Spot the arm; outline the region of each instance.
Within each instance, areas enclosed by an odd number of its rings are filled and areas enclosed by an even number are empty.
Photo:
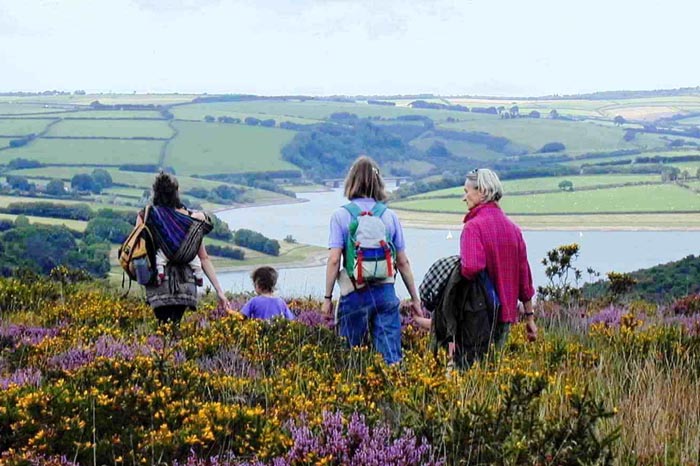
[[[326,266],[325,285],[325,292],[324,296],[332,296],[334,287],[338,274],[340,266],[340,260],[342,253],[342,248],[329,248],[329,254]],[[329,315],[332,307],[332,299],[328,299],[324,298],[322,309],[322,312]]]
[[[202,243],[199,248],[198,255],[201,261],[203,271],[216,290],[220,306],[225,308],[228,304],[228,301],[216,275],[215,269],[207,252],[204,243]]]
[[[404,249],[397,252],[397,257],[396,266],[401,275],[401,277],[411,297],[414,313],[422,314],[422,308],[420,298],[416,290],[414,278],[408,257]]]
[[[527,251],[525,243],[521,233],[519,247],[520,251],[519,264],[519,299],[523,304],[524,313],[526,324],[527,340],[534,341],[537,337],[538,329],[534,317],[534,312],[532,304],[532,298],[534,295],[534,289],[531,271],[527,258]]]
[[[473,280],[480,271],[486,268],[486,257],[484,248],[480,236],[479,232],[474,226],[467,223],[462,233],[460,240],[460,248],[461,270],[462,276],[469,280]]]

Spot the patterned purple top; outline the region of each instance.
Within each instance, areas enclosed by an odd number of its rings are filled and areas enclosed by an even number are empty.
[[[284,300],[278,297],[272,296],[264,296],[260,295],[253,298],[245,304],[241,312],[245,317],[250,318],[264,319],[267,320],[277,316],[281,316],[289,320],[294,320],[295,318],[294,314],[290,311]]]

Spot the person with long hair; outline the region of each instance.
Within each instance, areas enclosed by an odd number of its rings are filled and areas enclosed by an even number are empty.
[[[354,162],[345,180],[344,193],[350,203],[335,211],[330,221],[329,253],[326,271],[325,294],[322,309],[327,314],[331,313],[334,285],[338,282],[341,294],[337,312],[337,317],[340,335],[346,338],[351,346],[363,345],[370,334],[374,348],[381,353],[388,365],[401,361],[401,325],[399,307],[400,303],[394,288],[394,270],[398,271],[411,297],[412,306],[418,310],[421,306],[408,257],[402,228],[398,218],[394,212],[383,204],[388,198],[377,164],[370,157],[361,156]],[[355,245],[348,242],[352,228],[357,228],[357,216],[372,216],[374,212],[381,221],[379,228],[385,232],[392,250],[392,257],[387,261],[396,263],[386,265],[390,273],[381,280],[362,280],[361,267],[353,274],[353,261],[362,256],[362,251],[355,251]],[[341,258],[344,264],[341,270]]]
[[[224,307],[229,303],[218,280],[214,267],[203,242],[203,238],[212,228],[211,222],[203,212],[188,210],[180,200],[178,180],[172,175],[161,171],[156,177],[152,187],[152,203],[137,215],[137,224],[145,222],[152,234],[160,256],[157,280],[151,285],[145,286],[148,303],[153,307],[156,318],[162,322],[172,321],[179,322],[187,309],[196,307],[197,299],[195,270],[200,268],[208,278],[216,291],[220,306]]]

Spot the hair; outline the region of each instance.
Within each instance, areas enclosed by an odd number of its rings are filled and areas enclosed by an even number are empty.
[[[273,268],[268,266],[263,266],[254,270],[251,275],[252,282],[262,291],[267,292],[272,292],[274,289],[277,282],[278,275],[277,271]]]
[[[470,172],[467,176],[467,183],[478,190],[484,197],[484,202],[497,202],[503,197],[503,189],[502,184],[496,173],[489,169],[477,169]]]
[[[156,177],[152,186],[153,196],[153,205],[175,208],[182,208],[183,205],[179,197],[179,184],[176,178],[172,175],[161,171]]]
[[[351,167],[345,180],[344,193],[349,200],[360,197],[372,198],[377,202],[385,201],[388,197],[385,190],[385,186],[376,163],[373,159],[364,155],[357,158]]]

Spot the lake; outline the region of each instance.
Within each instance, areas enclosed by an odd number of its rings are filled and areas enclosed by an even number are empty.
[[[547,251],[564,244],[577,243],[581,246],[580,257],[574,264],[585,273],[589,266],[603,275],[609,271],[628,272],[679,259],[691,254],[699,254],[699,233],[690,231],[530,231],[524,230],[535,286],[546,284],[546,278],[541,261]],[[342,189],[327,192],[298,194],[298,198],[309,200],[302,203],[234,209],[217,213],[220,218],[228,223],[231,229],[248,228],[280,240],[290,234],[299,242],[321,246],[327,246],[329,220],[333,211],[347,202],[342,195]],[[407,250],[418,286],[426,270],[437,258],[458,253],[461,224],[457,222],[452,230],[404,228]],[[278,292],[281,296],[324,296],[325,267],[279,269]],[[223,272],[218,274],[220,282],[225,290],[236,292],[253,290],[248,272]],[[401,297],[409,296],[401,283],[396,289]]]

